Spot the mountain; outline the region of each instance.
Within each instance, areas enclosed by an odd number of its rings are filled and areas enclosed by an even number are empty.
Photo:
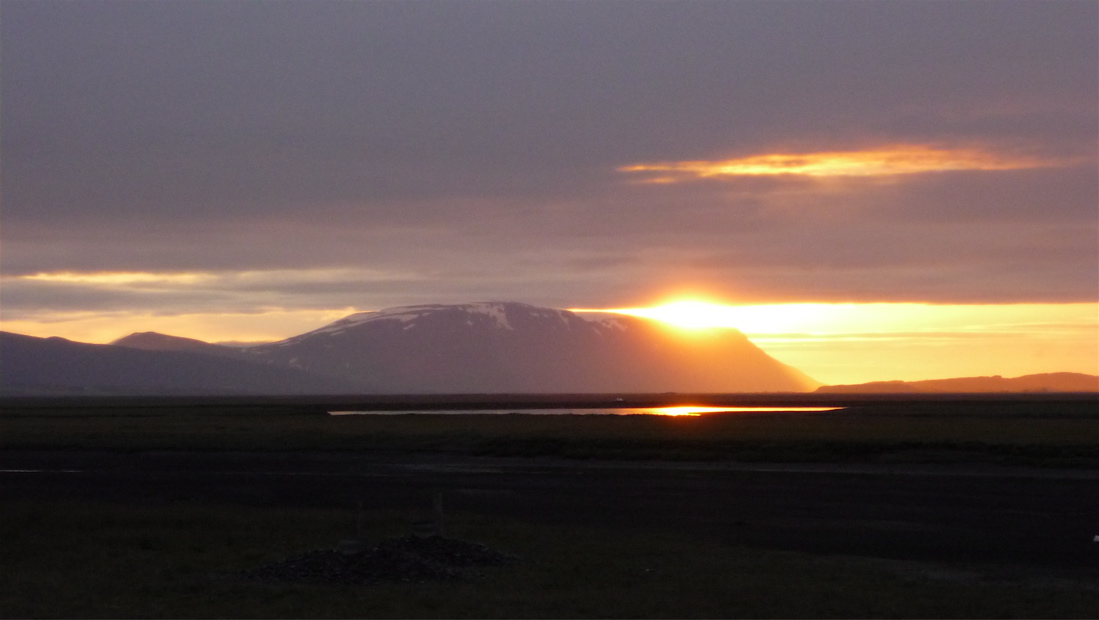
[[[197,394],[466,393],[738,392],[805,392],[821,384],[770,357],[736,330],[680,331],[653,320],[601,313],[588,315],[509,302],[413,306],[352,315],[316,330],[280,342],[237,348],[150,332],[135,333],[107,345],[79,343],[57,338],[40,338],[0,332],[0,392],[7,394]]]
[[[239,349],[205,342],[201,340],[167,335],[154,332],[137,332],[111,342],[111,345],[150,351],[182,351],[230,357],[240,357]]]
[[[821,393],[851,394],[864,393],[1006,393],[1037,392],[1099,392],[1099,376],[1079,373],[1062,372],[1026,375],[1014,378],[1005,378],[1000,376],[974,377],[906,382],[902,381],[882,381],[859,384],[822,386],[815,391]]]
[[[351,315],[322,328],[286,340],[244,349],[247,358],[277,367],[295,368],[356,383],[363,391],[397,393],[563,393],[608,392],[795,392],[812,390],[820,383],[768,356],[735,329],[682,331],[649,319],[599,313],[591,316],[511,302],[491,302],[456,305],[419,305]]]
[[[183,351],[143,350],[121,346],[80,343],[60,338],[39,338],[0,331],[0,393],[11,395],[40,395],[89,394],[112,395],[223,395],[246,394],[307,394],[351,392],[354,387],[331,378],[314,376],[298,369],[273,367],[208,354]]]

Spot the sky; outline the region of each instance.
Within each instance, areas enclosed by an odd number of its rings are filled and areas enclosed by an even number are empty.
[[[1099,3],[1094,0],[910,1],[842,0],[592,1],[0,0],[0,321],[4,330],[100,343],[145,329],[210,340],[269,340],[292,336],[355,312],[412,304],[507,300],[559,308],[638,309],[690,298],[739,308],[740,329],[774,356],[827,383],[1064,371],[1099,373]],[[744,305],[772,318],[751,324]]]

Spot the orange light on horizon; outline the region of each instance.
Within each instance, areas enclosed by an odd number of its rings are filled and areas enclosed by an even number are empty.
[[[1066,162],[1045,160],[1030,157],[1001,155],[974,148],[937,148],[924,145],[892,145],[863,151],[837,151],[798,153],[774,153],[723,160],[672,161],[641,163],[619,167],[619,172],[648,174],[647,183],[673,183],[723,177],[793,175],[819,178],[838,177],[877,177],[932,172],[967,170],[995,171],[1047,167],[1061,165]]]
[[[273,342],[309,331],[357,312],[355,308],[307,310],[271,309],[250,313],[238,312],[167,314],[157,314],[134,312],[69,312],[53,313],[33,319],[8,319],[3,321],[3,330],[36,337],[60,337],[80,342],[99,344],[109,343],[131,333],[151,331],[210,342]]]
[[[720,413],[797,412],[818,412],[833,411],[843,409],[843,407],[731,407],[706,406],[668,406],[664,407],[656,407],[644,410],[644,414],[653,415],[678,417],[682,416],[691,417],[696,417],[706,414]]]
[[[650,308],[631,308],[607,310],[613,312],[655,319],[687,329],[702,329],[714,327],[737,327],[731,323],[736,319],[730,315],[734,306],[723,305],[700,301],[687,300],[673,302]]]
[[[734,328],[745,334],[755,345],[781,361],[828,385],[884,380],[915,380],[998,375],[1009,377],[1052,372],[1099,373],[1099,303],[979,304],[871,303],[795,303],[734,306],[705,301],[706,296],[685,295],[677,301],[649,308],[582,310],[660,319],[663,311],[670,329]],[[105,343],[134,332],[153,331],[208,341],[273,341],[304,333],[364,309],[351,307],[314,310],[271,307],[252,312],[216,312],[177,314],[156,314],[146,311],[46,312],[3,319],[0,329],[35,337],[59,336],[82,342]]]
[[[764,351],[826,384],[859,383],[868,381],[941,379],[955,377],[1000,375],[1010,377],[1049,372],[1078,372],[1099,375],[1099,303],[977,304],[875,303],[802,303],[737,306],[686,300],[651,307],[607,309],[598,312],[630,315],[663,321],[674,327],[690,330],[730,328],[739,330]]]
[[[666,407],[653,408],[646,411],[647,414],[674,417],[695,417],[700,416],[704,412],[721,410],[716,408],[693,406],[670,406]]]
[[[579,409],[508,409],[462,410],[463,413],[474,414],[563,415],[634,415],[680,417],[699,417],[706,414],[729,413],[773,413],[777,412],[792,413],[837,411],[846,407],[805,407],[801,406],[783,407],[769,407],[735,406],[729,407],[684,405],[675,406],[603,408]],[[367,416],[417,415],[445,414],[450,412],[411,410],[387,410],[359,411],[350,410],[346,411],[328,411],[329,416],[338,416],[362,415]]]
[[[694,300],[682,300],[645,308],[624,308],[597,310],[601,312],[623,314],[658,320],[684,329],[695,330],[714,328],[734,328],[746,333],[784,333],[804,329],[807,325],[819,323],[824,317],[841,313],[853,304],[796,303],[792,304],[732,305]]]

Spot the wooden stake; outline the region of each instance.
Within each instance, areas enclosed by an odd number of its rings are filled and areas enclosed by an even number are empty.
[[[444,519],[443,496],[442,491],[437,491],[434,496],[434,507],[435,519],[437,526],[439,536],[444,536]]]

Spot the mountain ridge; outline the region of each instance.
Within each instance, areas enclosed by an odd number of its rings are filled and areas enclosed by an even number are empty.
[[[54,395],[77,394],[104,395],[294,395],[344,393],[351,391],[351,386],[328,377],[315,376],[300,370],[264,366],[228,357],[183,350],[145,350],[116,345],[81,343],[57,337],[41,338],[0,331],[0,393],[12,395]]]
[[[1057,372],[1030,374],[1012,378],[1005,378],[999,375],[914,381],[878,381],[859,384],[827,385],[817,388],[814,393],[831,394],[917,393],[1013,393],[1036,392],[1099,392],[1099,376],[1082,373]]]
[[[351,314],[319,328],[275,342],[233,347],[154,332],[136,332],[103,346],[0,332],[4,348],[0,361],[0,391],[168,394],[497,393],[660,393],[809,392],[827,394],[1005,393],[1018,392],[1098,392],[1099,377],[1080,373],[1046,373],[1006,379],[1000,376],[911,381],[880,381],[861,384],[823,385],[766,354],[736,329],[683,331],[650,319],[611,313],[580,313],[513,302],[492,301],[463,304],[427,304]]]
[[[570,311],[513,302],[492,301],[464,304],[403,306],[370,313],[357,313],[317,329],[277,342],[244,349],[250,359],[306,369],[321,374],[365,382],[363,387],[407,393],[634,392],[689,391],[702,392],[779,391],[809,391],[820,383],[770,357],[736,330],[690,335],[664,326],[656,321],[625,316],[586,318]]]
[[[688,333],[652,320],[620,315],[583,317],[570,311],[510,302],[481,302],[465,304],[407,306],[351,315],[314,330],[276,342],[244,347],[229,347],[153,332],[137,332],[104,346],[15,335],[7,336],[0,376],[0,389],[8,391],[61,382],[58,389],[80,390],[92,386],[99,391],[193,393],[197,391],[295,393],[309,384],[320,393],[508,393],[807,392],[821,384],[764,353],[737,330]],[[273,382],[264,388],[261,376]]]
[[[238,358],[242,357],[238,348],[230,347],[191,338],[169,335],[151,331],[145,332],[136,332],[110,342],[109,345],[149,351],[184,351]]]

